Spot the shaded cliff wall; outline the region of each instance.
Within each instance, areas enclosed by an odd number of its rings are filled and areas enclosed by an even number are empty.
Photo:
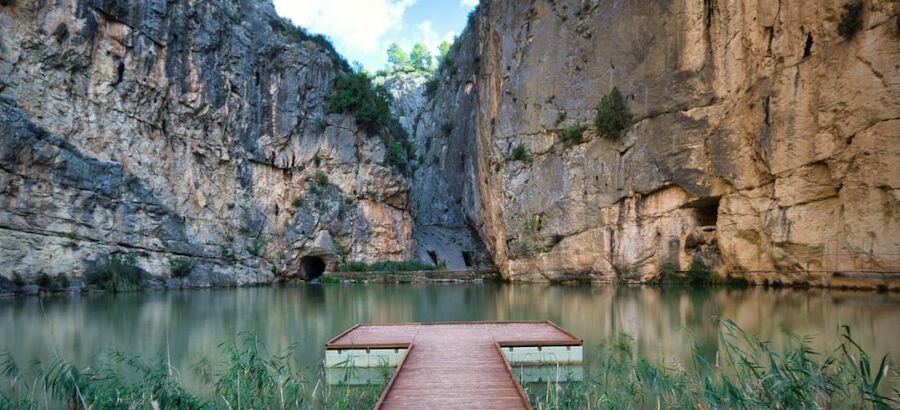
[[[747,277],[758,282],[769,281],[832,284],[840,278],[882,278],[867,271],[897,271],[900,266],[900,117],[900,41],[897,2],[865,1],[862,30],[848,41],[836,34],[844,2],[726,1],[552,1],[484,1],[476,15],[478,40],[464,44],[476,53],[476,174],[481,204],[477,224],[502,274],[516,281],[655,279],[666,262],[684,271],[695,256],[720,273]],[[612,140],[599,136],[593,124],[594,107],[614,87],[620,89],[635,120],[622,139]],[[582,143],[565,143],[560,136],[564,128],[587,126]],[[528,149],[530,160],[513,160],[512,150],[520,144]]]
[[[408,181],[384,162],[384,139],[359,131],[350,115],[326,114],[324,102],[336,74],[347,65],[319,41],[300,33],[276,15],[271,3],[245,0],[208,0],[193,2],[106,0],[55,1],[15,0],[0,7],[0,91],[4,146],[23,148],[15,153],[5,149],[0,171],[0,247],[5,265],[0,274],[33,276],[38,273],[82,275],[110,252],[136,253],[140,266],[161,280],[169,277],[168,261],[177,256],[197,259],[200,271],[220,271],[230,283],[266,282],[278,275],[302,275],[300,257],[309,254],[321,255],[329,264],[338,256],[364,260],[408,258],[412,253],[412,219],[408,209]],[[316,182],[318,172],[327,176],[327,183]],[[197,278],[196,286],[211,283]]]
[[[400,73],[389,75],[385,84],[395,97],[394,109],[409,134],[414,154],[410,190],[410,206],[415,226],[416,257],[424,261],[446,264],[449,269],[482,268],[493,268],[491,257],[477,231],[480,215],[481,200],[476,177],[478,151],[475,144],[476,71],[478,57],[474,45],[477,40],[477,28],[473,20],[451,48],[435,73],[431,76],[438,86],[430,91],[426,85],[429,76],[421,73]]]

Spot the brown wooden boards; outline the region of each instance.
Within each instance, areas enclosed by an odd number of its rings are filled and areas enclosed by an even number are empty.
[[[342,333],[325,345],[328,350],[352,349],[403,348],[408,350],[378,402],[375,408],[388,409],[461,408],[530,409],[530,404],[500,348],[510,346],[580,346],[583,341],[548,321],[533,322],[457,322],[435,323],[360,324]]]

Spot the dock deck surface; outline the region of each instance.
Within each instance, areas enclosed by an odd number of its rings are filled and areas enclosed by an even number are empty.
[[[480,322],[385,324],[360,324],[339,335],[325,346],[328,349],[407,348],[407,352],[381,396],[375,409],[387,409],[460,408],[523,409],[531,408],[523,389],[516,379],[500,348],[508,346],[568,346],[581,345],[581,340],[549,321],[536,322]]]

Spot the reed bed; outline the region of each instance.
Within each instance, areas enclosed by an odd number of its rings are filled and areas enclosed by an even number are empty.
[[[0,366],[8,394],[0,394],[0,409],[36,409],[53,408],[88,409],[371,409],[384,387],[383,385],[361,386],[331,386],[325,383],[324,368],[320,365],[314,381],[291,365],[294,347],[269,355],[256,334],[244,333],[239,339],[223,343],[219,346],[220,354],[217,364],[204,358],[189,369],[200,381],[205,392],[190,391],[183,386],[180,372],[169,364],[166,353],[152,361],[115,352],[104,354],[94,366],[79,368],[58,355],[47,362],[35,362],[26,371],[5,351],[0,358]]]
[[[524,386],[535,409],[729,409],[733,408],[812,409],[877,409],[900,408],[900,391],[888,385],[897,386],[900,379],[886,357],[873,358],[853,340],[849,327],[841,327],[842,342],[831,351],[817,352],[810,347],[812,339],[785,331],[788,341],[783,348],[776,350],[770,344],[747,333],[730,320],[722,319],[718,350],[714,355],[704,354],[694,342],[691,364],[658,364],[634,353],[633,340],[628,336],[621,336],[613,343],[601,346],[584,382],[566,382],[558,380]],[[165,353],[150,361],[116,352],[105,353],[95,365],[81,368],[58,356],[23,367],[7,352],[0,353],[0,378],[5,383],[0,390],[0,409],[36,409],[65,407],[75,409],[343,409],[372,408],[385,385],[354,386],[332,386],[324,383],[324,368],[319,364],[317,373],[307,377],[293,365],[294,347],[269,355],[256,334],[242,333],[239,338],[220,344],[218,361],[201,360],[189,369],[200,382],[202,391],[191,391],[183,385],[181,373],[170,364]]]
[[[719,349],[711,362],[694,343],[691,367],[680,364],[661,365],[634,355],[632,338],[623,335],[615,342],[601,347],[590,373],[583,382],[563,382],[552,380],[543,384],[526,386],[526,391],[536,409],[790,409],[877,409],[900,408],[900,391],[889,388],[885,382],[890,378],[895,387],[900,380],[885,356],[876,361],[853,340],[849,327],[841,327],[842,343],[830,352],[816,352],[810,346],[811,339],[785,330],[788,342],[784,348],[776,351],[767,342],[745,332],[731,320],[723,319],[719,338]]]

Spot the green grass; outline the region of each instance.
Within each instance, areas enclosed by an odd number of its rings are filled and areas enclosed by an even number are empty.
[[[328,175],[325,172],[321,171],[317,171],[314,177],[315,182],[318,186],[323,187],[327,186],[330,183]]]
[[[528,161],[531,159],[531,155],[527,149],[524,144],[517,144],[513,149],[510,154],[510,158],[515,161]]]
[[[560,136],[565,143],[571,145],[575,145],[580,144],[583,140],[584,127],[580,126],[573,126],[575,127],[568,128],[561,131]]]
[[[270,355],[255,333],[242,333],[240,338],[219,344],[219,353],[213,362],[206,358],[196,363],[190,370],[197,376],[207,393],[192,392],[182,384],[180,371],[170,366],[165,351],[152,361],[114,351],[102,355],[94,365],[80,368],[58,355],[45,362],[37,362],[27,369],[22,368],[7,351],[0,352],[0,377],[11,392],[8,397],[0,393],[0,408],[17,409],[46,408],[99,409],[214,409],[218,408],[247,409],[281,409],[288,408],[317,409],[326,408],[355,409],[372,408],[384,387],[380,385],[361,387],[339,387],[320,383],[324,380],[323,367],[318,367],[320,382],[312,383],[302,374],[294,363],[295,346]]]
[[[552,382],[524,386],[535,409],[625,409],[638,408],[721,409],[739,408],[744,409],[827,409],[832,408],[883,409],[900,407],[900,392],[885,393],[884,376],[897,373],[888,367],[886,358],[877,359],[870,356],[854,341],[848,328],[841,329],[843,342],[833,350],[817,352],[810,347],[810,339],[785,331],[788,342],[785,348],[776,350],[767,342],[745,332],[729,319],[722,319],[719,340],[720,347],[712,361],[694,343],[692,367],[676,363],[659,364],[651,361],[634,351],[632,338],[624,335],[613,343],[601,346],[591,373],[585,375],[585,381],[566,383]]]
[[[337,272],[377,272],[420,271],[437,270],[441,267],[436,265],[412,260],[404,261],[380,261],[374,262],[352,261],[345,261],[338,265]]]
[[[265,242],[258,238],[252,241],[246,248],[247,252],[252,255],[258,257],[262,255],[263,250],[265,246]]]

